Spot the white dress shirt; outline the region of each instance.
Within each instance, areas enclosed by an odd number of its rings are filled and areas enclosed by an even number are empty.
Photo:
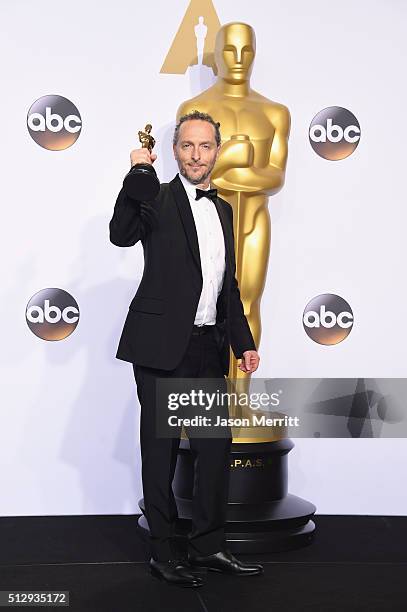
[[[205,197],[196,200],[196,187],[180,174],[178,174],[188,196],[194,218],[198,239],[203,281],[202,291],[198,305],[194,325],[214,325],[216,321],[216,307],[217,299],[222,287],[225,270],[225,245],[223,232],[218,213],[213,201]]]

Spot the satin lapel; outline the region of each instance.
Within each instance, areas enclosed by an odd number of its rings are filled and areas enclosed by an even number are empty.
[[[169,184],[171,190],[174,196],[184,228],[191,252],[200,273],[202,277],[202,274],[198,238],[195,224],[189,200],[181,181],[177,175]]]
[[[231,254],[233,246],[233,233],[224,207],[218,198],[215,199],[215,204],[222,227],[225,242],[226,260],[229,271],[230,273],[232,269],[232,259]]]

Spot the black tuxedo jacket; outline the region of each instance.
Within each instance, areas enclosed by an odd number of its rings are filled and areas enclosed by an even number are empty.
[[[130,304],[116,355],[119,359],[145,366],[167,370],[172,370],[179,364],[188,346],[202,289],[202,275],[197,231],[188,197],[178,174],[171,182],[161,184],[159,194],[154,201],[148,202],[135,201],[127,196],[122,188],[118,195],[112,218],[109,225],[111,243],[123,247],[131,246],[141,240],[144,251],[144,272],[137,291]],[[235,262],[232,208],[228,202],[218,197],[215,203],[222,227],[225,241],[225,273],[222,289],[217,299],[216,336],[225,375],[229,369],[229,347],[231,346],[236,358],[241,358],[244,351],[256,348],[243,308],[235,274]]]

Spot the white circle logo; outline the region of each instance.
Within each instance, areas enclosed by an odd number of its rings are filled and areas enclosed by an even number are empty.
[[[349,110],[336,106],[326,108],[318,113],[313,119],[309,128],[309,140],[312,147],[317,154],[327,160],[340,160],[345,158],[352,154],[358,145],[361,137],[361,132],[359,122]]]
[[[82,121],[78,109],[71,101],[64,97],[57,95],[47,95],[40,98],[33,103],[28,112],[27,119],[27,125],[29,133],[35,142],[44,148],[55,151],[66,149],[74,144],[78,138],[82,127]]]
[[[26,310],[26,319],[28,326],[33,333],[40,338],[53,341],[65,339],[75,330],[79,320],[79,308],[75,299],[67,292],[61,289],[55,288],[49,288],[38,291],[29,301]]]
[[[350,333],[352,329],[354,320],[352,309],[345,299],[335,294],[322,294],[315,297],[306,305],[303,315],[303,326],[308,336],[317,343],[325,345],[334,345],[343,341]]]

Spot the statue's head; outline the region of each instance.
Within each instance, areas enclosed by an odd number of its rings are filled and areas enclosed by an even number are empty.
[[[256,44],[255,33],[252,27],[248,24],[236,22],[234,22],[223,25],[217,33],[215,44],[215,60],[218,70],[218,76],[226,80],[231,83],[241,83],[247,80],[250,76],[256,49]]]
[[[145,131],[147,134],[151,134],[150,133],[152,129],[152,125],[151,124],[147,124],[145,127]]]

